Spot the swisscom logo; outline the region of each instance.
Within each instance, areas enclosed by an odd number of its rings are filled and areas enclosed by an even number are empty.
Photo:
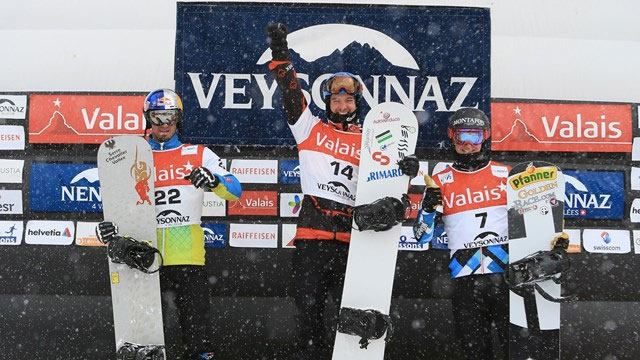
[[[185,135],[191,141],[214,143],[277,145],[294,143],[286,123],[279,90],[266,65],[272,56],[263,36],[255,36],[256,29],[265,29],[275,10],[280,14],[279,21],[286,23],[290,31],[287,39],[292,60],[296,67],[302,90],[314,114],[323,115],[324,105],[319,86],[335,71],[347,70],[357,75],[364,85],[362,101],[363,115],[372,106],[384,101],[402,102],[416,112],[421,124],[434,130],[420,135],[418,146],[437,147],[438,143],[446,139],[446,120],[452,112],[462,107],[478,107],[489,111],[489,35],[490,26],[488,9],[469,8],[398,7],[391,17],[387,8],[358,5],[322,7],[299,6],[288,4],[248,4],[242,7],[221,4],[209,5],[181,3],[178,7],[177,28],[177,44],[184,44],[176,49],[176,83],[178,91],[185,94],[185,116],[196,121],[185,123]],[[420,31],[412,26],[397,26],[398,22],[428,24]],[[225,52],[226,57],[205,57],[200,54]],[[249,26],[231,29],[222,24],[241,23]],[[233,119],[232,126],[226,126],[227,119]]]
[[[101,212],[102,208],[98,170],[95,164],[32,163],[30,175],[30,190],[29,194],[31,210],[35,212]]]

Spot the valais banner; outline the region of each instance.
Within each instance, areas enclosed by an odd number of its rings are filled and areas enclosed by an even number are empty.
[[[145,122],[142,113],[144,95],[50,94],[35,94],[30,96],[29,107],[29,143],[94,143],[98,144],[111,137],[118,135],[140,135],[144,132]]]
[[[535,103],[495,102],[491,104],[492,134],[492,149],[506,151],[546,151],[569,152],[631,152],[632,138],[632,118],[631,105],[627,104],[558,103]]]
[[[289,31],[288,42],[292,60],[311,111],[317,116],[325,118],[324,103],[320,93],[321,85],[333,72],[346,71],[355,74],[364,84],[360,113],[362,119],[371,107],[385,101],[401,102],[414,110],[421,126],[418,147],[446,147],[446,119],[459,107],[477,107],[488,112],[490,97],[490,29],[489,9],[412,6],[391,6],[316,4],[231,3],[194,3],[178,2],[175,73],[177,91],[182,95],[185,111],[184,133],[187,141],[196,143],[281,145],[294,143],[286,122],[281,99],[281,92],[267,66],[272,56],[265,39],[268,22],[277,21],[285,23]]]

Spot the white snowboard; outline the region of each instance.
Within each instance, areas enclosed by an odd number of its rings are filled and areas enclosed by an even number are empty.
[[[551,251],[551,241],[555,236],[563,231],[563,216],[565,185],[563,174],[555,165],[549,163],[536,161],[517,165],[510,171],[507,188],[507,201],[509,228],[509,262],[513,263],[540,250]],[[558,330],[560,325],[560,304],[546,300],[535,290],[535,305],[539,330]],[[525,309],[525,299],[521,296],[510,290],[510,323],[523,328],[528,328],[527,313]],[[539,284],[547,293],[557,298],[561,296],[561,286],[549,279]],[[531,320],[536,314],[529,314]]]
[[[140,136],[118,136],[105,141],[100,146],[97,157],[104,217],[105,221],[112,221],[118,226],[119,234],[143,241],[149,241],[153,246],[157,246],[154,195],[154,175],[153,156],[149,144]],[[110,278],[115,330],[116,350],[126,342],[144,345],[164,345],[164,341],[159,277],[159,273],[147,274],[123,264],[109,262]]]
[[[397,163],[403,157],[414,153],[418,135],[418,125],[416,117],[410,109],[402,104],[387,102],[373,107],[364,119],[356,199],[356,205],[366,204],[387,196],[399,198],[408,190],[409,177],[400,173]],[[398,224],[388,231],[381,232],[352,230],[341,307],[376,310],[384,314],[389,314],[398,247],[397,240],[400,235],[402,225]],[[376,340],[372,340],[366,349],[360,349],[359,337],[337,332],[333,353],[333,360],[383,360],[385,345],[385,336]]]

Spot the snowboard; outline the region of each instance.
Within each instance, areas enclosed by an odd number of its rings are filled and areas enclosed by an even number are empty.
[[[409,177],[402,174],[397,165],[398,160],[414,153],[418,134],[418,122],[410,108],[398,103],[386,102],[373,107],[365,117],[363,126],[358,179],[355,205],[369,204],[378,199],[388,196],[400,199],[408,190]],[[366,310],[376,310],[385,315],[389,314],[398,247],[397,240],[400,235],[402,224],[397,224],[390,230],[378,232],[352,230],[341,304],[341,314],[348,308]],[[360,337],[343,333],[337,331],[333,352],[333,360],[380,360],[384,358],[385,337],[371,341],[365,349],[360,346]]]
[[[119,136],[107,140],[100,145],[97,158],[103,208],[104,220],[114,222],[118,227],[118,235],[129,236],[137,240],[146,241],[157,248],[154,194],[154,168],[151,148],[144,138],[137,136]],[[113,310],[116,351],[128,343],[140,345],[164,345],[162,314],[159,277],[159,273],[147,274],[123,264],[112,263],[109,259],[109,269]]]
[[[551,242],[555,236],[563,231],[563,219],[565,184],[563,175],[560,169],[551,163],[535,161],[516,165],[509,173],[507,191],[508,226],[509,234],[509,259],[511,266],[525,263],[533,258],[538,251],[551,251]],[[509,296],[510,314],[510,359],[559,359],[560,303],[547,300],[538,290],[530,286],[516,290],[511,289]],[[558,299],[561,294],[561,286],[550,279],[537,283],[546,293]],[[510,268],[509,278],[511,283],[516,283],[516,268]]]

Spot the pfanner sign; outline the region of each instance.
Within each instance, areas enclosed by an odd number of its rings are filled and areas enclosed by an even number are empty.
[[[631,105],[626,104],[528,103],[502,102],[495,102],[491,105],[492,131],[492,149],[504,151],[548,151],[571,152],[623,152],[630,153],[632,148],[632,122]]]
[[[95,164],[36,163],[31,163],[29,201],[31,211],[38,212],[101,212],[102,208],[98,175],[98,170]]]
[[[285,121],[280,89],[266,67],[272,56],[265,40],[265,28],[270,21],[278,20],[286,24],[289,30],[288,43],[304,96],[314,114],[324,117],[325,107],[320,91],[321,85],[333,72],[346,71],[356,74],[364,86],[361,107],[362,118],[372,106],[385,101],[401,102],[414,110],[421,126],[430,130],[420,132],[418,146],[434,148],[446,144],[446,122],[451,113],[462,107],[477,107],[489,113],[490,89],[490,32],[489,9],[415,6],[376,6],[368,5],[241,3],[178,3],[175,70],[176,88],[183,96],[186,120],[183,129],[186,141],[215,144],[251,144],[270,145],[295,144]]]
[[[144,132],[145,122],[142,113],[142,108],[144,99],[144,95],[96,95],[74,94],[55,94],[49,95],[35,94],[30,96],[29,109],[29,143],[91,143],[98,144],[111,137],[118,135],[140,135]]]

